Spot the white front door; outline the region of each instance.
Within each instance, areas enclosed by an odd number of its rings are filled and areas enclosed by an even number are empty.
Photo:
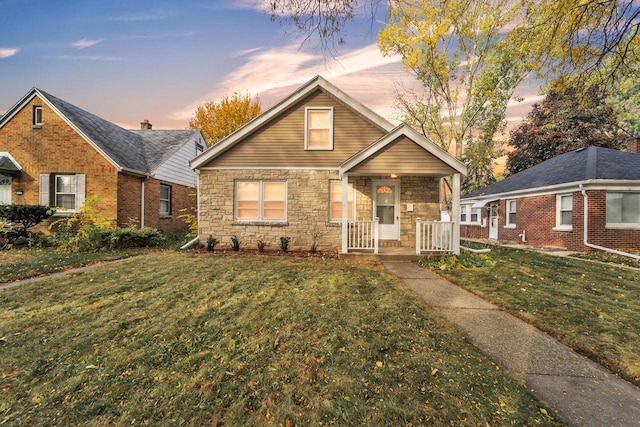
[[[3,175],[0,175],[0,205],[5,204],[11,204],[11,177]]]
[[[379,239],[384,240],[400,240],[399,198],[400,186],[399,181],[373,181],[373,216],[379,218]]]
[[[498,240],[498,203],[493,203],[489,205],[489,238]]]

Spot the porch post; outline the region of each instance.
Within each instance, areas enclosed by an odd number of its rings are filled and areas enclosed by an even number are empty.
[[[348,175],[342,175],[342,239],[342,248],[341,252],[345,254],[348,252]]]
[[[461,174],[456,172],[453,176],[452,201],[452,212],[453,232],[453,236],[452,249],[454,254],[459,255],[460,253],[460,203],[461,181]]]
[[[422,231],[421,222],[421,218],[416,218],[416,254],[419,255],[421,254],[421,235]]]

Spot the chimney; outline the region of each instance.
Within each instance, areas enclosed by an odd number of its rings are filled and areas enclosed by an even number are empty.
[[[146,119],[140,123],[140,129],[143,130],[151,130],[152,128],[152,124],[148,121],[150,120]]]
[[[640,153],[640,136],[634,136],[634,137],[627,140],[626,146],[626,150],[627,152],[636,153]]]

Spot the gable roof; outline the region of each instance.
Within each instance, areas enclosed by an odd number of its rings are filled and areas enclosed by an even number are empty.
[[[0,174],[4,174],[13,175],[17,174],[22,168],[16,160],[12,157],[10,153],[6,152],[0,152]]]
[[[417,145],[443,162],[453,170],[466,176],[467,170],[465,165],[449,153],[430,141],[410,127],[405,124],[401,124],[382,137],[380,139],[343,162],[339,169],[339,173],[341,176],[346,173],[355,168],[364,161],[377,156],[387,147],[403,136],[407,138]]]
[[[128,130],[84,110],[37,88],[33,88],[13,107],[0,119],[0,128],[24,107],[29,102],[37,96],[53,110],[84,139],[113,165],[117,170],[146,175],[150,173],[195,134],[200,132],[196,130],[173,131],[159,130]]]
[[[192,169],[196,169],[206,163],[220,155],[251,134],[276,118],[291,107],[318,89],[320,89],[328,93],[345,104],[375,125],[387,132],[391,131],[395,127],[391,123],[360,103],[350,96],[336,87],[321,76],[317,75],[281,101],[211,147],[191,161],[190,165]]]
[[[510,176],[501,181],[475,191],[463,196],[462,199],[475,199],[501,195],[507,193],[514,193],[565,184],[578,183],[594,180],[601,180],[640,181],[640,154],[599,147],[593,146],[562,154],[523,171]]]

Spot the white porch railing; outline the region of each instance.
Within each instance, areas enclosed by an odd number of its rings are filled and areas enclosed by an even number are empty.
[[[372,220],[364,220],[348,221],[347,226],[347,242],[348,250],[373,250],[374,255],[378,253],[379,227],[379,218],[376,217]]]
[[[447,253],[453,251],[453,222],[445,221],[422,221],[419,217],[416,221],[416,254],[420,254],[426,252],[440,252]]]

